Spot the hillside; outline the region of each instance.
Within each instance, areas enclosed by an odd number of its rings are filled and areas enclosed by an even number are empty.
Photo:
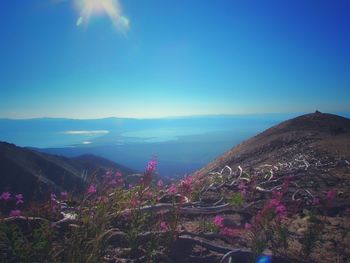
[[[315,155],[323,153],[329,157],[350,159],[350,120],[346,118],[335,115],[316,112],[314,113],[301,116],[281,123],[236,146],[201,169],[196,173],[206,173],[219,170],[226,165],[233,167],[239,165],[253,168],[267,163],[275,165],[281,162],[289,161],[306,157],[315,157]]]
[[[12,192],[23,193],[27,200],[34,197],[39,199],[44,195],[51,191],[59,191],[80,192],[85,184],[93,180],[93,177],[99,178],[106,173],[107,170],[121,171],[125,175],[135,173],[130,169],[103,158],[92,155],[84,155],[73,158],[68,158],[60,156],[43,153],[31,149],[19,147],[5,142],[0,142],[0,169],[1,173],[0,180],[0,190],[9,190]]]
[[[269,172],[273,173],[275,177],[288,173],[297,179],[301,187],[306,186],[316,191],[327,191],[327,188],[337,186],[339,190],[344,192],[343,199],[350,198],[349,182],[350,178],[350,120],[346,118],[335,115],[317,112],[304,115],[298,117],[281,123],[271,128],[236,146],[195,173],[197,175],[206,175],[213,172],[217,172],[226,166],[228,166],[237,171],[239,165],[245,172],[250,173],[261,171]]]

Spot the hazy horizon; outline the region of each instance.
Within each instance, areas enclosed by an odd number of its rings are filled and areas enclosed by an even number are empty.
[[[157,117],[140,117],[118,116],[103,116],[95,118],[74,118],[67,116],[44,116],[21,118],[14,118],[4,117],[0,116],[0,120],[26,120],[47,119],[51,119],[74,120],[92,120],[115,119],[121,119],[144,120],[152,120],[173,119],[199,118],[207,117],[209,118],[212,117],[241,117],[246,118],[244,117],[271,116],[279,116],[277,115],[284,116],[282,115],[289,116],[287,115],[293,116],[297,116],[306,114],[313,113],[317,110],[323,113],[333,114],[341,116],[348,118],[350,117],[350,111],[336,112],[325,112],[321,110],[317,109],[315,111],[309,112],[279,112],[253,113],[231,114],[209,114],[187,115],[180,115]]]

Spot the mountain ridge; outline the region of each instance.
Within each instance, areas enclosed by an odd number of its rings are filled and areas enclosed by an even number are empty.
[[[251,165],[255,166],[259,164],[258,161],[252,161],[252,156],[263,155],[262,159],[266,161],[272,161],[273,157],[279,157],[271,154],[267,154],[267,151],[273,151],[280,148],[297,143],[303,143],[322,151],[327,148],[334,156],[337,152],[345,158],[350,158],[350,119],[327,113],[321,113],[317,111],[315,113],[307,114],[285,121],[266,130],[239,144],[215,159],[207,165],[193,174],[207,173],[217,171],[226,165],[238,166],[247,162]],[[261,160],[260,165],[264,161]]]
[[[83,191],[85,185],[96,178],[98,179],[109,170],[117,170],[126,175],[136,172],[131,169],[113,162],[104,158],[92,155],[84,155],[72,158],[40,152],[29,148],[21,147],[5,142],[0,142],[0,167],[1,171],[0,190],[9,190],[23,193],[27,199],[36,198],[40,199],[50,191],[68,191],[77,193]]]

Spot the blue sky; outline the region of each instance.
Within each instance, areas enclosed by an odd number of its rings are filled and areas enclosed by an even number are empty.
[[[96,118],[113,116],[124,117],[157,117],[204,114],[242,114],[255,113],[310,112],[316,109],[329,112],[350,111],[350,1],[331,0],[255,0],[120,0],[118,8],[114,0],[80,0],[80,6],[77,1],[59,0],[5,0],[0,2],[0,117],[14,118],[49,117]],[[89,2],[93,9],[87,16],[84,12]]]

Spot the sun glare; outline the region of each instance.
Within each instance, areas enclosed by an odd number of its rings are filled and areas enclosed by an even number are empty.
[[[130,23],[129,19],[122,15],[121,5],[118,0],[74,0],[79,13],[79,16],[76,23],[77,26],[81,26],[83,24],[88,24],[91,18],[95,16],[108,16],[110,20],[111,20],[113,24],[118,30],[125,31],[129,29]]]

